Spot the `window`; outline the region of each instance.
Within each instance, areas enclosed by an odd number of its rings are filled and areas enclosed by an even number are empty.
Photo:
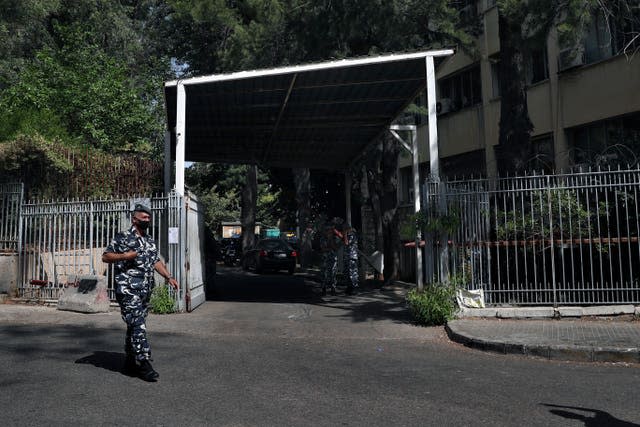
[[[441,159],[441,165],[442,175],[449,179],[459,179],[483,176],[486,175],[485,151],[483,149],[447,157]]]
[[[590,124],[586,126],[568,130],[568,134],[573,162],[577,165],[618,166],[637,165],[640,161],[640,113]]]
[[[548,174],[553,173],[555,161],[554,160],[554,154],[553,135],[548,133],[548,135],[540,136],[531,139],[532,151],[532,156],[527,165],[527,169],[535,172]]]
[[[492,90],[492,98],[497,98],[501,96],[501,83],[499,78],[500,74],[499,68],[500,64],[498,60],[492,60],[491,65]]]
[[[527,74],[527,84],[531,85],[549,78],[548,69],[548,62],[546,49],[544,47],[539,49],[533,49],[528,57],[526,66]]]
[[[598,13],[590,24],[584,43],[584,56],[586,64],[602,60],[612,56],[613,54],[611,40],[611,35],[609,31],[605,17],[600,13]]]
[[[406,167],[401,169],[400,170],[400,192],[399,196],[400,202],[405,204],[413,202],[414,198],[413,191],[413,171],[412,167]]]
[[[459,109],[468,107],[482,103],[482,99],[480,71],[479,64],[469,69],[449,77],[444,78],[439,81],[439,99],[449,99],[449,111],[455,111]]]
[[[632,51],[640,46],[640,39],[635,37],[640,31],[640,8],[635,8],[629,13],[626,11],[620,11],[621,8],[625,7],[622,2],[613,2],[610,9],[611,15],[606,17],[601,10],[595,15],[588,28],[584,40],[584,59],[586,63],[590,63],[600,61],[621,53],[626,49]]]

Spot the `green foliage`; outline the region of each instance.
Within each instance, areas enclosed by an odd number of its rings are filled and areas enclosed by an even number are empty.
[[[240,219],[241,194],[246,178],[246,166],[242,165],[210,164],[196,163],[186,171],[186,182],[197,195],[201,203],[205,206],[206,218],[205,222],[211,230],[220,230],[221,221],[234,221]],[[256,221],[268,225],[276,225],[279,219],[284,215],[283,208],[286,204],[280,187],[268,172],[258,169],[258,189]]]
[[[221,0],[171,0],[175,13],[171,22],[176,23],[175,51],[181,63],[188,64],[190,74],[198,74],[252,68],[261,68],[294,63],[308,62],[389,52],[458,45],[472,47],[472,39],[460,21],[458,12],[448,0],[370,0],[364,1],[342,0],[248,0],[240,2],[229,2]]]
[[[37,133],[47,138],[56,138],[65,145],[89,145],[110,153],[123,152],[158,156],[162,139],[163,110],[161,84],[169,75],[169,62],[156,47],[164,42],[156,29],[161,25],[156,13],[167,11],[163,0],[143,0],[139,2],[100,0],[89,2],[79,2],[72,0],[26,0],[21,2],[11,1],[2,10],[10,10],[0,18],[0,66],[0,95],[0,141],[9,140],[20,134],[33,135]],[[151,35],[157,37],[154,42],[149,39]]]
[[[37,192],[43,197],[52,197],[55,193],[55,188],[50,187],[51,183],[56,182],[66,176],[72,171],[73,167],[69,160],[55,150],[55,145],[60,143],[55,140],[48,140],[41,136],[37,135],[19,135],[11,142],[0,143],[0,176],[6,180],[23,181],[28,189],[38,188],[47,190]]]
[[[410,240],[414,240],[419,227],[418,219],[418,215],[414,214],[410,214],[403,219],[399,226],[400,238],[405,241]]]
[[[446,214],[434,215],[429,215],[423,209],[416,214],[416,225],[418,228],[430,233],[443,233],[452,234],[460,228],[460,216],[456,208],[449,207]]]
[[[593,215],[579,199],[574,190],[556,189],[534,191],[524,207],[520,205],[514,210],[497,212],[496,237],[501,240],[530,240],[534,239],[563,238],[567,239],[572,238],[585,237],[589,235],[589,224]]]
[[[165,284],[154,287],[152,293],[150,301],[151,312],[158,314],[169,314],[175,312],[175,301],[169,290],[169,286]]]
[[[455,301],[455,297],[457,286],[452,282],[448,284],[435,283],[427,286],[421,291],[416,289],[412,289],[407,293],[406,300],[412,316],[418,324],[426,326],[433,326],[442,325],[454,317],[457,307]]]
[[[66,133],[81,139],[84,143],[109,152],[124,152],[151,153],[151,136],[154,132],[154,118],[131,87],[123,64],[90,47],[77,46],[77,48],[56,52],[47,50],[39,52],[36,59],[25,70],[17,83],[4,91],[0,106],[6,113],[6,119],[0,119],[1,138],[6,139],[18,133],[36,132],[51,135],[50,125],[45,121],[24,121],[24,115],[31,111],[42,111],[51,116],[55,110],[57,119],[56,136],[62,136]],[[66,130],[60,129],[60,123],[65,123]]]
[[[157,191],[161,169],[159,163],[148,160],[111,155],[89,147],[67,147],[57,138],[46,138],[36,132],[27,135],[20,134],[10,140],[0,143],[0,180],[7,181],[23,182],[26,186],[28,198],[95,197]]]

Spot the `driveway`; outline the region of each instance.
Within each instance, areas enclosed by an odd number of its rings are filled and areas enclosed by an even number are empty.
[[[638,390],[640,371],[636,365],[562,363],[477,352],[450,342],[442,328],[422,328],[410,323],[401,294],[371,290],[353,298],[342,296],[320,298],[317,284],[300,276],[270,274],[259,276],[221,267],[210,295],[217,297],[191,313],[149,317],[148,328],[159,381],[150,384],[120,374],[124,328],[117,312],[94,315],[60,312],[50,308],[0,305],[0,401],[4,425],[72,425],[289,426],[393,426],[551,426],[640,425]]]

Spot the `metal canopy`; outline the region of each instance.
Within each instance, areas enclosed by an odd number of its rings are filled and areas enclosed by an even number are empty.
[[[386,129],[427,84],[427,64],[435,57],[451,55],[454,50],[437,50],[335,61],[315,64],[207,76],[171,81],[164,84],[171,156],[180,164],[185,161],[235,163],[255,163],[266,166],[344,170],[362,152],[364,148]]]

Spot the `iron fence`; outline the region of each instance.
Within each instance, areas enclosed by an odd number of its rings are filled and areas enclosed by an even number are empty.
[[[441,280],[450,274],[459,274],[465,281],[469,289],[483,288],[488,304],[539,305],[582,305],[640,303],[640,217],[639,213],[640,169],[628,170],[591,170],[579,173],[441,182],[430,180],[425,185],[424,224],[427,244],[425,248],[427,278]]]
[[[168,241],[169,227],[178,227],[180,222],[181,196],[174,194],[166,196],[119,198],[89,201],[70,200],[64,201],[41,201],[24,203],[22,207],[21,224],[22,229],[20,277],[18,281],[18,293],[20,297],[55,300],[67,284],[74,281],[76,276],[86,274],[106,275],[110,299],[115,300],[115,292],[113,280],[113,266],[102,262],[101,257],[105,249],[117,232],[127,229],[131,226],[131,213],[133,204],[141,201],[150,206],[152,211],[152,222],[150,233],[155,239],[162,255],[171,266],[180,266],[182,263],[180,250],[173,250]],[[181,269],[176,267],[174,274],[180,281]]]
[[[24,187],[22,183],[9,183],[5,184],[0,184],[0,253],[17,253],[19,249],[20,221],[20,211],[23,199]]]

